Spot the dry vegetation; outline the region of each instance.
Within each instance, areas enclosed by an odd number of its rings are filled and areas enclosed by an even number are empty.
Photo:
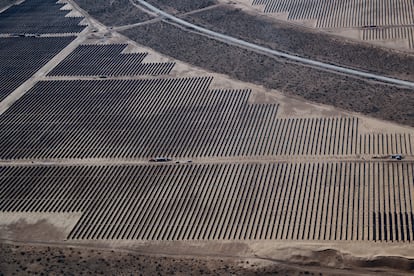
[[[198,1],[190,0],[173,0],[175,1],[167,0],[148,0],[147,2],[160,8],[172,13],[183,12],[187,12],[207,7],[216,4],[217,0],[196,0]]]
[[[305,99],[320,103],[333,105],[337,107],[366,114],[375,117],[393,121],[414,126],[414,113],[412,109],[414,105],[414,95],[412,90],[394,87],[365,81],[318,70],[300,65],[289,63],[283,60],[278,60],[259,54],[210,39],[206,37],[191,33],[163,22],[159,22],[123,31],[126,36],[140,43],[172,57],[206,69],[225,74],[240,80],[264,85],[269,88],[278,89],[288,95],[299,96]]]
[[[122,253],[118,252],[79,248],[60,248],[44,246],[33,246],[0,244],[0,275],[18,275],[23,274],[36,275],[70,275],[93,274],[118,275],[122,274],[137,275],[251,275],[276,275],[281,273],[285,275],[329,275],[332,273],[318,273],[307,270],[306,267],[302,268],[281,266],[259,267],[255,264],[251,264],[248,260],[240,260],[230,259],[191,257],[193,258],[147,256],[130,253]]]
[[[145,21],[151,19],[151,16],[132,5],[129,0],[76,0],[80,7],[89,13],[93,17],[108,26],[121,26]],[[200,1],[184,0],[175,1],[157,0],[152,0],[148,2],[172,13],[186,12],[207,7],[216,3],[214,0],[204,0]],[[8,1],[6,0],[0,0],[1,1]]]
[[[112,250],[92,249],[72,247],[17,245],[0,243],[0,275],[75,275],[90,274],[121,275],[125,274],[132,275],[262,275],[355,275],[374,273],[386,273],[390,275],[400,275],[413,270],[413,260],[395,257],[378,257],[371,260],[356,260],[351,257],[349,258],[334,250],[327,250],[315,252],[309,257],[298,256],[289,263],[262,261],[255,259],[247,259],[194,256],[190,257],[144,255],[132,252],[116,252]],[[340,268],[330,268],[335,266]]]
[[[141,11],[135,7],[127,0],[75,0],[79,5],[92,16],[104,24],[108,26],[117,26],[131,24],[144,21],[151,19],[151,16]]]
[[[267,18],[249,14],[243,11],[229,7],[221,6],[217,8],[208,10],[185,17],[186,20],[191,21],[195,24],[207,27],[207,28],[274,49],[291,53],[301,56],[328,62],[380,73],[406,79],[414,80],[414,56],[395,52],[364,44],[352,42],[330,36],[330,35],[278,22]]]

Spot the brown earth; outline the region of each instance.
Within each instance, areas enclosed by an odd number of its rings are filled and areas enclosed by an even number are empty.
[[[400,275],[413,270],[413,260],[395,257],[379,258],[369,261],[349,262],[343,267],[343,257],[334,250],[326,250],[317,252],[311,257],[298,256],[289,263],[283,263],[276,261],[251,258],[218,257],[145,255],[132,251],[116,251],[110,249],[90,248],[53,245],[29,245],[0,243],[0,275],[70,275],[93,274],[118,275],[122,274],[141,275],[370,275],[374,273],[382,273],[396,275]]]
[[[358,112],[375,117],[400,123],[414,126],[414,91],[387,85],[344,76],[288,62],[285,60],[273,58],[211,39],[182,29],[163,22],[152,23],[124,31],[123,34],[140,43],[162,53],[182,61],[216,72],[226,74],[233,78],[248,82],[259,84],[273,89],[277,89],[288,95],[297,96],[314,102],[332,105],[342,109]]]
[[[85,273],[113,275],[125,274],[144,275],[254,275],[275,275],[281,273],[285,275],[330,275],[325,273],[311,272],[304,267],[303,269],[276,265],[261,267],[246,260],[240,260],[229,258],[181,257],[146,256],[132,253],[119,252],[115,252],[111,250],[99,250],[68,247],[37,246],[19,245],[0,244],[0,275],[32,274],[47,275],[79,275]]]

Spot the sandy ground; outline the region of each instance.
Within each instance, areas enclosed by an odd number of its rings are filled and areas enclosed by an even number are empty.
[[[231,249],[225,253],[197,253],[188,246],[183,250],[183,246],[178,246],[176,252],[157,252],[145,251],[145,247],[137,248],[116,248],[79,244],[65,245],[53,243],[19,243],[2,241],[0,245],[0,275],[38,274],[43,275],[69,275],[92,274],[118,275],[125,274],[150,275],[286,275],[371,275],[375,273],[398,275],[404,275],[414,271],[414,260],[400,257],[392,257],[358,258],[330,249],[322,249],[314,251],[290,248],[288,252],[282,248],[279,253],[287,256],[281,259],[260,256],[256,254],[251,255],[243,253],[245,246],[236,243],[223,248]],[[231,255],[236,249],[238,253]]]
[[[212,256],[200,256],[187,254],[183,255],[143,254],[133,250],[106,249],[80,246],[61,246],[53,244],[38,244],[0,243],[0,274],[7,275],[63,275],[102,274],[121,275],[125,274],[148,275],[370,275],[379,273],[397,275],[403,275],[413,269],[413,261],[401,258],[378,259],[369,261],[344,261],[344,257],[333,250],[325,250],[313,253],[309,256],[303,256],[297,255],[288,262],[256,257],[232,257],[216,255]]]

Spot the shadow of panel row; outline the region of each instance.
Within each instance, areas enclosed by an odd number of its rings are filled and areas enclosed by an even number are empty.
[[[28,79],[51,59],[71,42],[75,37],[61,37],[59,38],[4,38],[0,39],[0,84],[0,102],[24,82]]]
[[[201,240],[316,240],[412,241],[414,237],[413,194],[413,163],[357,163],[340,162],[336,163],[283,163],[261,164],[191,164],[136,166],[130,165],[108,166],[48,166],[0,167],[0,212],[82,212],[82,216],[70,233],[68,238],[73,239]]]
[[[86,27],[78,25],[83,18],[79,17],[64,17],[70,11],[60,10],[63,6],[63,4],[57,4],[55,0],[27,0],[19,4],[11,7],[0,14],[0,33],[14,34],[15,33],[43,34],[48,33],[79,33]]]
[[[38,158],[145,158],[159,156],[184,157],[213,156],[309,155],[338,155],[355,154],[358,120],[352,117],[316,118],[296,118],[280,119],[276,117],[278,104],[248,104],[250,90],[208,90],[212,78],[199,78],[127,80],[105,80],[53,81],[39,82],[0,117],[0,140],[0,157],[5,159]]]
[[[414,9],[414,5],[413,1],[407,0],[390,1],[386,0],[339,0],[329,1],[319,0],[313,1],[291,0],[253,0],[252,5],[264,5],[264,12],[269,13],[288,13],[288,20],[317,20],[317,27],[326,28],[356,27],[371,26],[385,26],[412,25],[414,22],[414,15],[412,12]]]
[[[169,74],[176,63],[143,63],[144,58],[147,56],[147,53],[132,53],[124,54],[120,53],[128,46],[125,44],[110,44],[108,45],[82,45],[77,48],[48,74],[50,76],[122,76],[149,75],[153,75],[155,76]]]

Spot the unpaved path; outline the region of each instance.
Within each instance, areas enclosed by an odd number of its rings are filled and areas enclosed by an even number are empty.
[[[135,0],[138,4],[143,6],[155,13],[162,16],[179,25],[199,32],[207,35],[220,41],[252,50],[262,53],[284,58],[306,65],[321,69],[348,75],[353,76],[376,80],[382,82],[405,87],[414,88],[414,82],[406,81],[357,70],[330,64],[285,53],[267,48],[239,39],[204,28],[193,24],[169,14],[155,7],[143,0]],[[133,0],[129,0],[136,7],[138,5]]]

